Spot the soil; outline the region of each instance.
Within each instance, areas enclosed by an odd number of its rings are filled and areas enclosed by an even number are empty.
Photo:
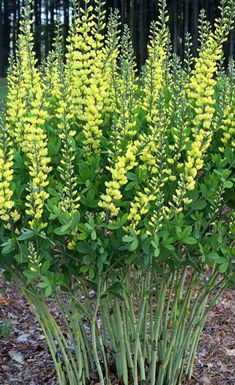
[[[2,332],[0,336],[0,385],[57,385],[54,367],[47,346],[45,339],[36,319],[35,318],[26,302],[22,297],[14,284],[6,284],[0,276],[0,328]],[[235,385],[235,290],[228,289],[211,312],[204,329],[199,346],[193,374],[193,379],[191,381],[185,380],[184,385]],[[56,307],[52,302],[50,307]]]

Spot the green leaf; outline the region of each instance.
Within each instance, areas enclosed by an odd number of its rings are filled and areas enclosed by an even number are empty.
[[[227,159],[228,163],[231,164],[232,164],[234,159],[234,155],[233,151],[230,147],[226,147],[224,154],[226,159]]]
[[[58,217],[58,219],[62,226],[63,225],[67,225],[69,221],[69,218],[67,214],[63,212],[58,208],[56,208],[54,209]]]
[[[93,203],[95,198],[95,195],[96,193],[94,188],[91,188],[88,192],[86,197],[88,202],[89,204],[89,202]]]
[[[83,240],[87,239],[88,238],[88,234],[84,232],[81,233],[77,235],[77,239],[82,241]]]
[[[191,237],[187,237],[183,239],[184,243],[191,245],[196,244],[198,242],[195,238]]]
[[[195,205],[194,209],[197,210],[202,210],[206,208],[207,204],[208,203],[204,200],[200,200],[202,201],[197,202]]]
[[[60,195],[56,190],[52,188],[48,188],[48,190],[47,190],[50,195],[54,197],[60,197]]]
[[[81,218],[79,211],[76,211],[73,215],[72,220],[71,218],[70,226],[72,230],[75,230],[78,225],[80,222],[80,216]]]
[[[27,270],[23,272],[23,275],[27,278],[28,282],[29,283],[36,279],[38,275],[37,272],[34,272],[30,270]]]
[[[127,213],[125,214],[121,217],[120,222],[120,223],[122,227],[126,222],[128,218],[128,215],[130,214]]]
[[[26,257],[21,254],[16,254],[15,253],[14,258],[17,262],[19,264],[23,264],[27,262],[28,262],[28,257]]]
[[[81,272],[83,273],[87,273],[88,269],[89,271],[89,266],[87,265],[83,265],[80,269]]]
[[[135,174],[131,172],[127,172],[127,176],[128,180],[134,181],[138,181],[138,176]]]
[[[40,282],[37,286],[38,287],[44,289],[48,287],[49,284],[50,286],[49,282],[43,281],[44,282]]]
[[[91,266],[89,269],[89,277],[91,280],[94,279],[95,275],[95,272],[93,268]]]
[[[131,182],[127,184],[125,188],[126,191],[129,191],[133,189],[137,184],[137,182]]]
[[[40,270],[41,272],[41,274],[45,274],[48,270],[50,267],[50,260],[49,262],[48,260],[44,262]]]
[[[83,259],[83,263],[86,265],[90,265],[93,261],[93,260],[92,256],[88,255],[84,255]]]
[[[233,187],[233,185],[232,181],[225,181],[224,183],[224,187],[227,189],[229,189]]]
[[[136,239],[131,243],[130,247],[130,251],[133,251],[137,249],[138,245],[138,239]]]
[[[220,273],[222,274],[226,272],[228,270],[229,264],[230,263],[226,262],[222,264],[221,265],[219,269]]]
[[[21,235],[17,237],[17,240],[20,241],[31,239],[34,237],[35,237],[36,233],[31,230],[27,229],[23,229]]]
[[[6,255],[13,251],[14,249],[15,251],[15,244],[13,240],[14,239],[9,239],[8,241],[3,243],[4,244],[1,244],[2,249],[1,251],[2,255]]]
[[[95,170],[93,170],[88,166],[84,163],[80,163],[82,164],[79,164],[79,173],[83,181],[94,179],[93,178],[95,174]]]
[[[154,257],[157,258],[159,256],[160,252],[159,248],[157,248],[159,247],[155,248],[154,253]]]
[[[68,224],[66,224],[62,226],[55,229],[54,228],[54,233],[58,235],[66,235],[70,234],[70,225]]]
[[[208,254],[207,257],[208,258],[213,260],[214,261],[219,264],[222,264],[228,261],[227,260],[225,257],[218,256],[220,255],[214,252],[212,252]]]
[[[115,222],[108,224],[107,228],[111,230],[116,230],[120,228],[121,226],[120,222]]]
[[[175,247],[169,242],[165,241],[164,245],[166,249],[170,251],[174,251],[175,249]]]
[[[133,236],[126,235],[124,236],[123,236],[122,240],[124,241],[122,242],[129,243],[133,242],[135,238]]]
[[[175,228],[178,239],[181,239],[182,237],[182,230],[180,226],[176,226]]]
[[[91,255],[93,254],[93,250],[91,246],[87,243],[82,242],[78,242],[76,246],[77,251],[82,254],[91,254]]]
[[[51,295],[52,291],[52,287],[50,286],[48,286],[45,291],[45,296],[47,297]]]
[[[183,231],[182,235],[183,239],[185,238],[189,238],[187,237],[192,238],[190,237],[189,236],[192,232],[192,226],[187,226]]]

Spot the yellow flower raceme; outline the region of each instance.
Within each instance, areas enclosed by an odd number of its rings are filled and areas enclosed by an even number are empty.
[[[27,117],[31,110],[31,101],[33,100],[35,91],[34,88],[34,84],[38,82],[39,73],[36,69],[37,60],[33,50],[34,42],[33,35],[31,31],[31,27],[33,22],[30,18],[31,11],[30,10],[30,4],[27,4],[24,9],[24,13],[20,25],[20,33],[18,39],[18,48],[16,54],[16,60],[13,64],[8,77],[8,83],[9,91],[7,97],[7,107],[8,113],[7,115],[8,129],[14,139],[17,143],[21,143],[23,140],[24,125],[27,120]]]
[[[93,37],[94,41],[92,48],[93,54],[93,59],[90,64],[90,80],[88,89],[87,87],[86,96],[84,102],[85,106],[84,111],[84,119],[85,123],[83,128],[85,156],[89,156],[94,153],[99,154],[101,150],[100,147],[100,140],[102,135],[102,131],[100,127],[103,121],[103,111],[108,93],[108,85],[104,76],[106,63],[106,57],[104,53],[104,38],[103,31],[106,26],[105,19],[105,12],[103,9],[105,3],[100,0],[95,0],[95,7],[91,17],[95,17],[91,27],[91,36]]]
[[[62,159],[59,168],[60,175],[63,182],[63,186],[61,195],[61,199],[60,203],[62,211],[66,213],[71,216],[78,210],[79,206],[79,202],[80,198],[78,194],[76,178],[74,167],[75,159],[76,148],[75,139],[76,131],[73,129],[74,109],[71,96],[66,92],[66,84],[61,83],[61,91],[60,98],[59,103],[58,101],[59,106],[56,112],[56,116],[58,120],[58,126],[57,124],[58,133],[62,143],[61,148]]]
[[[116,73],[114,86],[116,94],[116,103],[114,123],[115,127],[115,133],[113,139],[115,142],[114,146],[115,148],[115,154],[121,154],[125,142],[129,142],[136,135],[136,113],[138,106],[136,95],[138,77],[136,80],[136,67],[133,48],[129,28],[125,25],[121,44],[120,63],[120,73]]]
[[[166,24],[169,18],[164,3],[163,7],[165,8],[160,11],[161,14],[158,21],[156,23],[152,23],[151,27],[151,31],[150,40],[148,47],[148,57],[143,75],[145,75],[143,79],[144,83],[143,92],[144,90],[143,108],[147,113],[147,121],[150,125],[150,129],[154,126],[156,117],[158,116],[158,107],[157,102],[159,98],[160,92],[163,86],[165,69],[165,63],[168,53],[169,32]]]
[[[162,97],[166,70],[165,64],[168,54],[169,31],[166,24],[168,17],[164,4],[161,13],[164,17],[159,19],[158,23],[153,23],[151,30],[151,38],[148,47],[149,56],[146,62],[146,67],[144,73],[143,100],[142,107],[146,113],[146,120],[148,125],[147,129],[148,135],[141,134],[139,138],[140,146],[139,152],[140,162],[140,167],[149,173],[150,177],[146,181],[146,187],[143,192],[137,192],[134,202],[131,203],[131,208],[128,218],[132,228],[136,229],[143,216],[147,214],[150,208],[151,202],[155,202],[155,205],[160,204],[161,190],[168,179],[167,176],[168,168],[165,168],[166,147],[167,139],[166,133],[168,125],[167,111],[166,117],[162,112],[163,100],[165,99]]]
[[[44,129],[44,127],[47,117],[47,113],[46,109],[48,105],[45,99],[45,93],[40,84],[40,79],[39,74],[35,71],[33,86],[34,86],[34,97],[32,96],[30,113],[25,120],[23,136],[22,141],[20,145],[26,156],[26,164],[29,171],[30,179],[27,189],[29,194],[26,197],[26,213],[29,217],[29,224],[32,230],[34,229],[40,224],[41,229],[47,225],[43,221],[44,204],[49,195],[46,191],[46,188],[48,184],[48,176],[51,170],[49,166],[50,159],[48,156],[47,139],[47,135]],[[27,70],[30,77],[30,69]]]
[[[142,167],[146,169],[152,168],[155,163],[158,150],[159,150],[159,136],[161,135],[158,131],[158,126],[161,125],[161,113],[160,108],[162,104],[160,100],[162,96],[164,83],[164,76],[166,71],[165,64],[168,52],[167,51],[167,45],[169,38],[168,30],[163,27],[162,29],[158,29],[155,24],[153,26],[152,35],[149,46],[148,45],[149,56],[146,62],[146,67],[144,73],[144,80],[143,92],[144,96],[143,100],[142,107],[146,113],[146,120],[148,124],[147,130],[148,132],[149,140],[151,144],[141,151],[140,159],[142,160]]]
[[[172,80],[169,91],[171,96],[170,101],[170,123],[171,129],[172,141],[168,139],[169,143],[168,146],[170,154],[168,161],[169,167],[173,170],[176,168],[179,161],[182,157],[182,152],[184,152],[190,139],[190,133],[191,129],[190,124],[188,117],[187,94],[186,90],[189,79],[188,72],[181,68],[181,63],[180,59],[176,56],[173,57],[172,69],[173,73]],[[176,176],[172,175],[170,179],[175,180]]]
[[[103,121],[102,114],[103,114],[104,102],[106,95],[107,87],[103,73],[102,63],[103,55],[98,55],[100,58],[100,62],[95,64],[92,68],[92,73],[90,81],[90,85],[87,91],[85,99],[85,103],[84,114],[83,118],[85,122],[83,127],[84,143],[84,148],[86,156],[89,156],[94,153],[99,154],[101,149],[100,148],[100,140],[102,135],[102,131],[100,127]]]
[[[10,76],[10,91],[8,97],[9,114],[8,115],[8,129],[14,139],[19,145],[26,156],[26,164],[29,171],[30,178],[27,189],[28,193],[26,197],[26,213],[29,217],[29,222],[30,228],[34,230],[39,224],[41,228],[46,226],[42,219],[43,215],[45,202],[48,197],[46,190],[48,183],[48,175],[51,169],[48,165],[50,161],[48,156],[47,139],[47,135],[44,129],[47,116],[47,111],[48,103],[46,100],[45,88],[42,81],[39,70],[36,66],[37,62],[33,48],[33,36],[31,32],[30,9],[30,3],[27,3],[25,10],[24,16],[21,23],[18,48],[16,58],[16,62],[12,70],[12,76]],[[14,90],[14,78],[17,82],[17,94]],[[17,99],[18,95],[22,101],[22,105],[20,106]]]
[[[119,17],[118,10],[110,14],[109,21],[107,27],[107,31],[106,38],[104,41],[103,53],[104,55],[104,68],[103,75],[105,83],[107,88],[106,92],[106,96],[104,102],[103,112],[106,119],[111,119],[111,114],[115,112],[116,108],[116,101],[117,97],[116,88],[116,82],[118,71],[117,61],[119,54],[119,28],[118,30],[119,22]]]
[[[148,172],[149,176],[145,182],[145,187],[142,192],[138,191],[134,200],[131,204],[131,207],[128,219],[132,228],[136,229],[144,215],[148,213],[152,203],[154,202],[154,206],[158,207],[157,214],[151,217],[151,225],[154,226],[158,221],[158,217],[162,203],[162,198],[163,194],[162,191],[166,182],[172,177],[171,172],[167,165],[166,148],[167,138],[166,134],[168,122],[167,118],[162,117],[159,122],[154,139],[152,139],[140,134],[141,141],[141,145],[139,145],[140,159],[145,160],[144,167]],[[155,158],[152,156],[155,151]],[[146,157],[150,154],[149,158]],[[140,167],[143,167],[142,163]]]
[[[34,102],[34,107],[31,112],[32,116],[28,118],[28,122],[25,126],[24,138],[24,142],[22,146],[22,149],[25,153],[27,157],[27,166],[29,171],[30,179],[27,190],[28,190],[28,194],[26,197],[26,208],[27,206],[26,214],[30,217],[29,224],[31,229],[35,229],[39,224],[41,228],[46,226],[42,219],[43,215],[45,202],[49,195],[46,191],[46,188],[48,184],[48,176],[51,170],[49,165],[50,159],[48,156],[47,140],[47,136],[43,128],[43,124],[45,123],[46,113],[45,111],[41,109],[41,102],[39,99]]]
[[[130,220],[130,226],[136,229],[143,216],[147,214],[151,206],[151,202],[155,202],[155,205],[160,205],[161,200],[161,190],[168,179],[169,168],[165,166],[166,160],[166,154],[167,132],[169,121],[168,117],[169,111],[163,112],[165,108],[165,101],[163,95],[163,91],[165,76],[167,70],[165,64],[168,54],[168,47],[169,35],[168,30],[164,24],[160,29],[153,23],[152,30],[152,34],[149,46],[148,45],[149,58],[147,59],[143,82],[143,94],[144,94],[142,107],[146,112],[147,130],[147,134],[140,134],[139,139],[139,149],[140,167],[150,175],[146,182],[146,188],[141,192],[137,192],[137,195],[132,203],[128,219]],[[156,220],[152,217],[152,221]]]
[[[14,209],[13,192],[11,185],[13,177],[13,151],[12,142],[2,121],[1,123],[0,132],[0,219],[4,222],[4,226],[9,229],[11,228],[10,221],[16,222],[20,217],[19,213]]]
[[[225,147],[229,146],[234,149],[235,145],[235,91],[234,89],[235,85],[235,81],[234,76],[230,75],[229,81],[226,87],[225,107],[224,107],[223,111],[222,120],[220,128],[222,129],[221,145],[219,149],[222,153],[224,152],[225,148]],[[233,68],[232,71],[234,70]]]
[[[84,116],[85,102],[85,97],[90,84],[91,66],[95,58],[95,41],[93,36],[91,36],[91,30],[94,25],[94,17],[91,13],[93,9],[92,7],[88,6],[85,15],[83,10],[81,8],[82,13],[80,17],[76,20],[74,25],[71,26],[67,43],[66,65],[65,70],[66,78],[70,88],[70,93],[74,102],[74,114],[77,114],[79,119],[83,120]]]
[[[20,67],[20,63],[14,63],[10,73],[8,76],[8,83],[7,106],[7,115],[6,120],[8,125],[8,129],[11,135],[15,142],[19,143],[22,141],[24,126],[25,121],[26,123],[27,105],[27,84],[25,84],[25,78]]]
[[[196,178],[199,172],[204,167],[204,155],[209,147],[213,136],[213,128],[212,121],[214,113],[214,106],[215,102],[214,98],[215,86],[216,82],[214,78],[217,68],[217,63],[220,58],[222,53],[222,49],[212,35],[208,39],[206,46],[200,53],[199,57],[196,61],[195,69],[192,72],[192,76],[188,91],[188,97],[194,113],[194,117],[192,121],[193,127],[193,141],[191,147],[187,151],[186,156],[186,160],[183,165],[183,169],[179,179],[178,186],[168,207],[164,207],[165,216],[169,218],[169,206],[177,212],[183,211],[182,205],[190,203],[190,201],[186,196],[188,191],[192,191],[195,187],[196,183]]]
[[[156,200],[156,194],[159,190],[153,193],[149,188],[145,188],[143,192],[138,192],[134,199],[134,200],[131,204],[130,213],[129,211],[128,219],[131,223],[131,227],[135,230],[143,217],[145,215],[148,213],[151,202]]]
[[[112,217],[117,216],[120,209],[117,205],[117,201],[118,201],[122,198],[122,194],[120,190],[122,186],[124,186],[128,181],[126,174],[130,170],[138,164],[136,160],[137,151],[137,147],[133,144],[128,146],[126,153],[122,156],[118,156],[114,167],[106,167],[111,173],[112,178],[110,182],[106,182],[106,190],[105,194],[101,195],[101,199],[99,203],[99,206],[109,211],[110,211]]]
[[[219,151],[224,152],[225,147],[229,145],[233,148],[235,148],[235,104],[234,106],[230,106],[226,107],[226,109],[224,113],[224,118],[222,123],[222,127],[223,133],[221,141],[222,143],[222,148],[221,146]]]
[[[154,125],[158,110],[155,102],[158,100],[160,91],[163,85],[164,63],[166,57],[165,46],[160,46],[154,51],[150,50],[150,56],[148,60],[147,58],[146,72],[144,73],[145,77],[144,96],[143,104],[143,108],[147,113],[147,121],[150,125]]]
[[[100,151],[100,141],[102,132],[100,127],[103,121],[102,116],[106,98],[108,85],[106,79],[104,70],[106,57],[103,50],[104,45],[102,32],[105,27],[104,18],[105,14],[100,7],[99,1],[95,1],[96,5],[94,11],[88,0],[86,10],[81,8],[81,15],[76,21],[74,26],[72,26],[68,40],[68,52],[66,56],[66,78],[69,85],[74,107],[74,115],[76,114],[83,132],[84,138],[84,148],[85,156],[89,156],[93,153],[98,154]]]
[[[46,64],[45,69],[44,79],[46,92],[48,96],[47,102],[48,101],[51,109],[52,108],[53,110],[54,105],[57,106],[58,99],[60,98],[60,93],[61,75],[62,75],[60,71],[60,59],[57,54],[58,53],[53,51],[48,55]]]

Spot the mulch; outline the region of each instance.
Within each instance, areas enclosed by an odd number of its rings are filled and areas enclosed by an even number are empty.
[[[54,367],[47,346],[46,341],[35,317],[31,312],[28,305],[13,283],[7,285],[0,276],[0,329],[4,330],[4,334],[0,336],[0,385],[57,385]],[[199,346],[192,381],[185,381],[184,385],[235,385],[235,290],[228,289],[211,312],[204,329]]]

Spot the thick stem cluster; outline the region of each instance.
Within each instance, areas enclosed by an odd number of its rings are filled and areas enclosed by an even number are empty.
[[[111,384],[112,380],[111,365],[115,367],[116,375],[127,385],[131,382],[135,385],[142,383],[162,385],[180,385],[185,376],[191,378],[193,365],[200,336],[209,312],[226,286],[226,280],[220,281],[218,271],[212,271],[210,276],[202,281],[201,273],[186,268],[175,273],[166,273],[162,276],[149,270],[140,278],[139,272],[132,269],[124,276],[119,292],[115,294],[109,291],[110,283],[102,278],[98,278],[96,296],[92,297],[83,281],[83,293],[64,296],[60,293],[55,297],[61,314],[62,326],[50,312],[45,302],[32,290],[24,291],[25,296],[31,304],[45,334],[52,357],[54,361],[60,385],[85,385],[93,372],[97,376],[101,384]]]

